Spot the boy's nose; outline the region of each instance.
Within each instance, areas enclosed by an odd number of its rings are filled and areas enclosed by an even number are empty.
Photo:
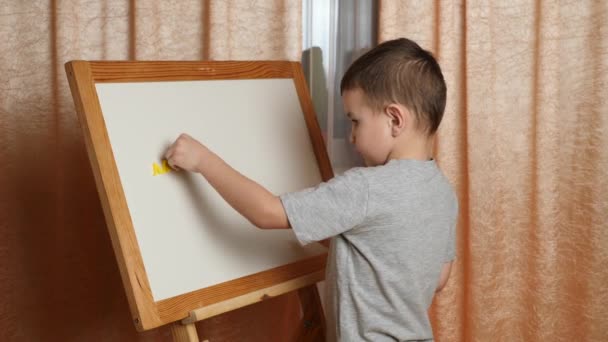
[[[354,132],[351,130],[349,137],[349,140],[351,144],[354,144],[356,139],[355,138]]]

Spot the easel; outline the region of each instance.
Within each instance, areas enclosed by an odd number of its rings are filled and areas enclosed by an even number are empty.
[[[295,335],[299,341],[315,341],[324,340],[326,331],[323,312],[316,284],[324,278],[325,254],[320,254],[218,284],[157,301],[153,296],[113,152],[96,88],[97,83],[110,83],[167,82],[199,80],[284,79],[292,80],[304,118],[304,126],[308,131],[312,149],[317,162],[322,180],[326,181],[334,177],[300,64],[295,62],[277,61],[174,62],[168,61],[130,62],[105,62],[71,61],[66,64],[66,71],[83,131],[88,153],[118,265],[136,329],[142,331],[170,324],[174,341],[199,341],[196,322],[286,293],[297,291],[302,313],[301,323]]]
[[[171,328],[174,342],[200,342],[196,327],[196,322],[224,313],[239,307],[242,307],[244,303],[258,302],[269,299],[283,293],[286,289],[298,284],[294,283],[292,284],[282,284],[260,291],[253,292],[249,294],[207,307],[191,311],[189,317],[178,322],[172,323]],[[307,342],[309,341],[325,341],[325,324],[323,312],[317,288],[314,284],[297,290],[302,312],[302,317],[298,332],[294,335],[298,336],[297,341]],[[204,342],[213,342],[208,340],[204,340]]]

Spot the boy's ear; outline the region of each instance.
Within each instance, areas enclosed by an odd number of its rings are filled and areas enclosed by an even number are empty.
[[[388,124],[391,129],[391,134],[395,137],[401,134],[404,129],[409,123],[409,111],[404,107],[393,103],[388,105],[385,109],[385,113],[389,119]]]

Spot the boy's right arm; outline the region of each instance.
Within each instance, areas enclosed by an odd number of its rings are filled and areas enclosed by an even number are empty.
[[[168,149],[165,156],[171,167],[188,171],[201,173],[218,193],[237,211],[258,228],[269,229],[290,228],[285,210],[279,198],[257,183],[241,174],[226,163],[218,156],[192,137],[182,134]]]

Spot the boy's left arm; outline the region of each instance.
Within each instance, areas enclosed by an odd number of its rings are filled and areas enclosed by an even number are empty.
[[[453,262],[454,261],[450,261],[443,264],[438,285],[435,292],[438,292],[442,290],[445,286],[446,285],[450,275]]]
[[[264,229],[283,229],[290,228],[289,222],[280,198],[276,196],[254,181],[246,177],[231,167],[218,156],[199,142],[186,134],[182,134],[169,148],[165,154],[165,157],[172,168],[201,173],[217,192],[237,211],[257,227]]]

